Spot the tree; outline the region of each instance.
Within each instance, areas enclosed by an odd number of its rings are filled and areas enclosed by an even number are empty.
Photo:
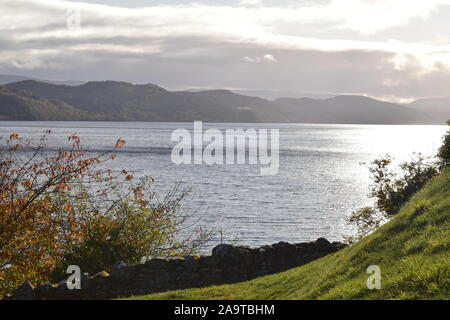
[[[425,158],[420,154],[415,154],[412,160],[400,164],[400,171],[393,170],[391,167],[393,159],[388,155],[383,158],[374,160],[369,168],[372,175],[372,179],[373,183],[371,187],[369,196],[376,199],[376,207],[379,211],[391,216],[396,214],[405,203],[431,179],[438,174],[438,169],[435,164],[427,162]]]
[[[110,267],[117,262],[136,262],[146,256],[158,256],[181,255],[194,252],[210,238],[211,234],[201,230],[191,238],[179,239],[176,234],[190,215],[179,215],[178,208],[186,193],[175,188],[160,201],[153,189],[153,179],[146,177],[137,181],[127,170],[115,171],[108,168],[104,163],[115,158],[114,151],[124,146],[126,141],[118,140],[114,148],[94,156],[90,156],[82,150],[80,136],[68,136],[72,147],[54,152],[46,150],[45,145],[51,131],[44,134],[36,145],[13,133],[0,150],[0,295],[7,293],[26,280],[36,285],[49,280],[68,264],[78,264],[84,271],[97,272]]]
[[[437,155],[441,162],[441,167],[446,168],[450,166],[450,130],[448,130],[446,134],[443,138],[443,143],[439,150]],[[450,120],[448,120],[447,123],[450,127]]]

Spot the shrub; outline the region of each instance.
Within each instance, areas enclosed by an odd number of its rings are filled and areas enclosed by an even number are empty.
[[[186,194],[175,188],[160,202],[153,190],[153,180],[147,177],[138,181],[128,171],[115,172],[100,165],[115,158],[114,151],[124,145],[125,141],[119,140],[113,149],[90,158],[83,150],[78,136],[70,136],[71,147],[66,150],[61,149],[55,152],[46,151],[45,144],[51,132],[47,132],[36,146],[13,133],[0,150],[0,295],[8,293],[23,282],[28,281],[35,285],[42,283],[60,275],[67,264],[78,264],[83,272],[95,272],[110,268],[115,263],[121,261],[127,263],[136,262],[144,256],[181,255],[195,251],[209,239],[209,233],[200,230],[198,234],[188,239],[178,239],[177,232],[188,217],[178,214],[179,203]]]
[[[371,178],[373,182],[370,188],[369,196],[375,199],[375,203],[373,207],[365,207],[353,212],[347,221],[356,225],[356,235],[345,237],[345,241],[351,243],[361,239],[376,230],[379,226],[388,221],[390,217],[398,213],[403,205],[432,178],[436,176],[439,172],[439,167],[436,163],[428,162],[421,154],[416,154],[412,160],[402,163],[399,167],[400,170],[391,169],[393,160],[388,154],[383,158],[374,160],[369,167],[371,174]]]
[[[445,168],[450,166],[450,130],[448,130],[446,134],[443,138],[443,143],[439,150],[437,155],[440,160],[441,163],[441,167]],[[450,127],[450,120],[448,120],[447,123]]]
[[[349,223],[355,224],[356,228],[356,234],[353,236],[348,236],[344,238],[345,242],[349,243],[353,243],[365,237],[370,234],[374,231],[380,226],[384,223],[388,221],[386,214],[384,214],[372,207],[368,206],[369,207],[364,207],[352,213],[352,214],[348,220]]]
[[[390,169],[393,159],[388,155],[384,158],[374,160],[369,168],[373,183],[371,187],[369,196],[376,199],[376,207],[379,211],[389,215],[395,215],[405,203],[432,178],[438,174],[438,168],[435,164],[427,162],[422,155],[418,154],[410,161],[405,162],[400,165],[400,172]]]
[[[101,216],[90,223],[87,227],[85,240],[70,248],[65,254],[60,264],[51,277],[55,280],[60,280],[68,265],[79,265],[83,271],[92,274],[105,270],[110,271],[112,266],[117,262],[138,263],[145,257],[178,257],[196,253],[212,236],[212,232],[205,232],[199,229],[195,238],[178,239],[177,234],[181,226],[185,225],[189,215],[180,215],[178,211],[180,203],[187,193],[178,191],[178,188],[173,188],[160,202],[154,201],[146,207],[134,206],[129,200],[123,201],[110,212],[109,217]]]

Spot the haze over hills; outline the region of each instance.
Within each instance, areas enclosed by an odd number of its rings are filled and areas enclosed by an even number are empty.
[[[234,93],[228,90],[214,90],[194,92],[190,91],[169,91],[154,84],[136,85],[130,83],[113,81],[90,82],[76,86],[61,85],[31,80],[6,84],[6,90],[14,90],[15,98],[35,112],[27,112],[20,120],[47,120],[40,112],[43,103],[57,104],[65,110],[60,112],[60,120],[90,120],[141,121],[166,121],[170,122],[202,120],[209,122],[263,122],[369,124],[443,124],[450,116],[425,110],[422,106],[411,107],[403,105],[385,102],[362,96],[339,96],[326,99],[296,98],[280,98],[273,101]],[[17,113],[11,112],[11,106],[7,99],[0,99],[0,113],[3,119],[17,120]],[[78,118],[73,116],[73,110],[79,111]],[[12,95],[3,89],[7,94]]]
[[[407,106],[415,109],[424,111],[430,114],[434,114],[437,118],[450,118],[450,97],[442,97],[444,98],[439,98],[421,99],[417,100]]]
[[[228,89],[237,94],[255,97],[258,97],[264,99],[273,101],[279,98],[301,98],[324,99],[331,98],[336,96],[336,94],[326,93],[316,93],[298,92],[283,90],[271,90],[241,89]],[[186,91],[195,92],[208,91],[211,89],[190,89]]]
[[[62,81],[52,80],[40,79],[31,77],[14,75],[10,75],[0,74],[0,85],[5,85],[5,84],[17,82],[29,80],[33,80],[37,81],[50,83],[55,84],[60,84],[74,86],[80,85],[86,82],[75,80],[66,80]]]
[[[0,85],[4,85],[10,83],[22,81],[29,80],[36,80],[36,79],[29,77],[20,76],[14,75],[8,75],[0,74]]]
[[[241,89],[237,90],[232,90],[234,93],[244,95],[250,96],[254,96],[269,100],[275,100],[281,98],[301,98],[322,99],[326,99],[331,98],[336,96],[335,94],[327,93],[317,93],[297,92],[282,90],[248,90]]]

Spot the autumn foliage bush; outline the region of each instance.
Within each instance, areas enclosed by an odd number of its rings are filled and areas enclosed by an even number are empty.
[[[9,293],[23,282],[28,281],[35,285],[63,277],[66,266],[73,264],[79,265],[83,272],[96,272],[110,269],[116,262],[137,263],[144,257],[192,254],[210,238],[211,234],[201,230],[191,238],[180,239],[176,234],[190,216],[179,214],[179,206],[186,193],[176,187],[161,199],[154,191],[153,180],[148,177],[137,180],[126,170],[119,171],[109,169],[104,163],[115,159],[114,152],[126,144],[122,139],[110,150],[91,156],[83,150],[78,136],[69,136],[70,148],[53,151],[46,150],[46,143],[51,132],[47,131],[36,144],[13,133],[7,140],[0,140],[0,238],[0,296]]]

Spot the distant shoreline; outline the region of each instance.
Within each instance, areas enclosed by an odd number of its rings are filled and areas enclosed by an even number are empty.
[[[130,83],[114,81],[90,82],[80,86],[65,86],[29,80],[0,86],[0,119],[6,120],[53,121],[90,121],[141,122],[145,121],[158,122],[186,122],[201,121],[215,123],[300,123],[323,124],[399,124],[443,124],[449,118],[446,99],[437,101],[431,100],[421,100],[409,105],[387,102],[360,95],[342,95],[324,99],[300,98],[279,98],[273,101],[261,98],[239,94],[226,90],[213,90],[196,92],[186,91],[169,91],[157,85],[134,85]]]
[[[442,122],[442,124],[438,123],[422,123],[413,123],[409,124],[401,123],[348,123],[314,122],[211,122],[199,119],[198,121],[202,121],[206,124],[214,125],[217,124],[223,125],[224,124],[241,124],[274,125],[356,125],[365,125],[388,126],[441,126],[445,127],[445,121]],[[192,124],[194,121],[160,121],[156,120],[152,121],[132,121],[120,120],[122,121],[114,120],[0,120],[0,124],[8,122],[16,123],[23,122],[28,122],[35,123],[39,122],[58,123],[67,123],[71,122],[78,123],[143,123],[159,123],[164,124],[177,123]]]

